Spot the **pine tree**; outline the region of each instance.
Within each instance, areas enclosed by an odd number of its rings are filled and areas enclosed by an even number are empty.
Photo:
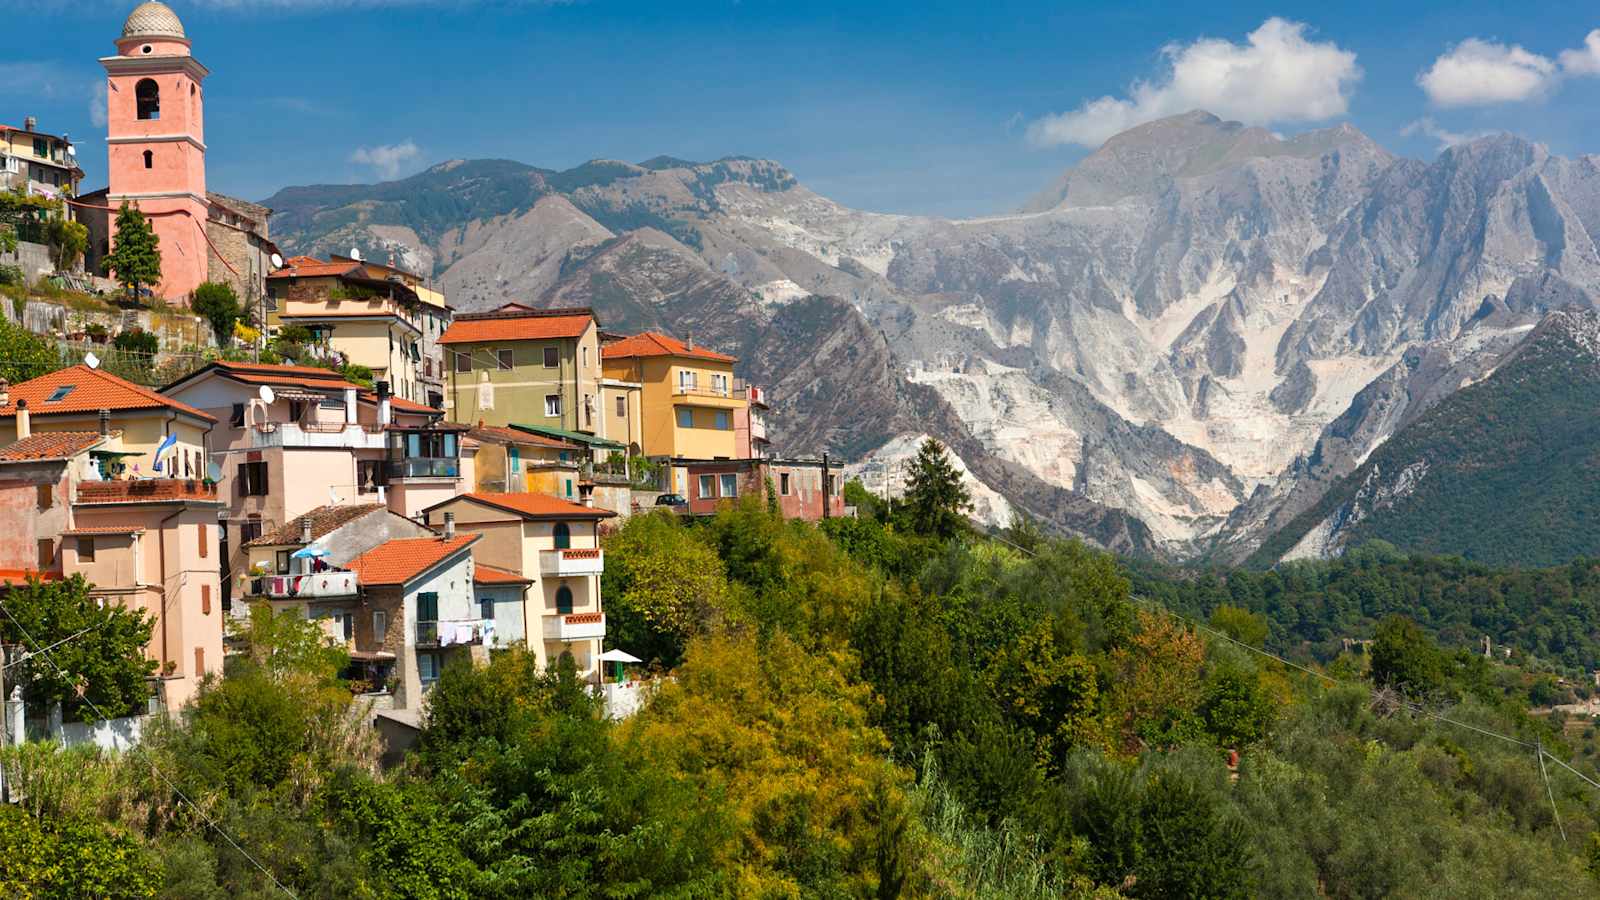
[[[105,268],[116,273],[117,279],[136,299],[139,295],[139,287],[156,285],[161,280],[161,254],[158,237],[141,211],[124,201],[117,214],[115,248],[105,259]]]
[[[905,498],[905,509],[913,529],[918,533],[944,539],[957,535],[967,527],[966,513],[972,506],[969,492],[963,484],[959,473],[949,459],[944,445],[929,437],[921,446],[911,465]]]

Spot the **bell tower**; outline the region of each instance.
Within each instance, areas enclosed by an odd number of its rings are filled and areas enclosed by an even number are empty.
[[[193,57],[182,23],[162,2],[144,2],[130,13],[116,42],[117,54],[100,59],[107,73],[108,174],[111,238],[114,242],[114,212],[125,201],[144,212],[159,239],[162,279],[155,292],[164,299],[180,302],[207,277],[209,249],[205,235],[209,207],[205,179],[205,153],[202,82],[210,72]]]

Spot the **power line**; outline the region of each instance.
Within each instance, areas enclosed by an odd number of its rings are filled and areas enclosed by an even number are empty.
[[[199,818],[220,835],[229,844],[264,874],[287,896],[294,898],[295,894],[258,860],[249,853],[182,791],[155,763],[145,752],[140,744],[135,743],[132,748],[134,752],[142,755],[151,769],[183,802],[191,807]],[[1,601],[0,610],[17,628],[29,645],[36,643],[27,630],[9,611]],[[56,662],[49,652],[49,647],[39,651],[61,677],[71,683],[72,679]],[[111,719],[92,700],[83,695],[82,700],[103,720]]]

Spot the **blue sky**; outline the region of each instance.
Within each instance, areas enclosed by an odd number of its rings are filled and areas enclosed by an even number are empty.
[[[1397,153],[1429,159],[1450,141],[1492,130],[1512,131],[1567,155],[1600,151],[1600,39],[1584,44],[1600,21],[1584,4],[1409,3],[1401,16],[1393,3],[1097,5],[1033,2],[876,4],[863,0],[520,3],[451,0],[172,0],[211,76],[207,83],[208,175],[212,189],[260,200],[284,185],[375,181],[450,158],[503,157],[558,169],[601,157],[636,161],[660,154],[696,159],[742,154],[779,159],[816,191],[855,207],[894,212],[972,215],[1014,208],[1119,126],[1200,104],[1286,132],[1348,120]],[[0,59],[0,122],[36,114],[44,129],[73,135],[92,186],[104,184],[104,130],[91,115],[101,72],[95,58],[109,53],[132,0],[7,0],[28,36]]]

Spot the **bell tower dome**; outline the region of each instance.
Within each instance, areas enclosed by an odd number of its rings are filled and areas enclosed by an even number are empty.
[[[192,56],[190,41],[178,16],[166,5],[154,0],[138,5],[127,18],[115,43],[118,54],[100,59],[107,73],[108,205],[116,210],[124,201],[139,208],[148,217],[160,243],[162,278],[156,292],[165,299],[181,301],[207,277],[209,249],[204,235],[209,207],[206,194],[203,101],[203,81],[210,72]]]

